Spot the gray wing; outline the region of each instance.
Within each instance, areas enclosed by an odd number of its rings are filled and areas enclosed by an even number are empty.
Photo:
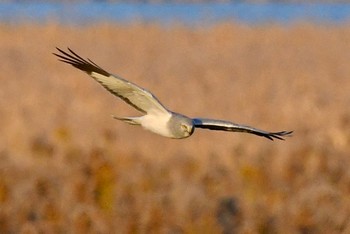
[[[276,139],[283,140],[285,136],[291,136],[291,135],[293,131],[268,132],[251,127],[237,124],[230,122],[221,120],[207,119],[198,118],[194,118],[193,121],[194,126],[198,128],[202,128],[206,129],[215,130],[227,131],[236,132],[244,132],[268,138],[268,139],[272,140]]]
[[[123,100],[136,109],[144,113],[148,113],[151,111],[158,111],[162,112],[167,113],[168,111],[153,94],[146,90],[120,77],[111,74],[100,67],[89,59],[84,59],[68,48],[70,53],[64,51],[56,47],[56,48],[61,54],[52,53],[59,58],[60,61],[67,63],[85,72],[97,81],[105,88],[112,93]]]

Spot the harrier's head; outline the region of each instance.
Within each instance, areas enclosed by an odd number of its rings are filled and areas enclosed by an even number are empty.
[[[172,133],[173,134],[173,138],[181,139],[182,138],[186,138],[192,135],[194,131],[194,125],[192,119],[185,116],[174,112],[168,123],[168,127]]]

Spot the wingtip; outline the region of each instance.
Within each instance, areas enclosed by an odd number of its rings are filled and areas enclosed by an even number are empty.
[[[74,54],[76,53],[71,49],[68,47],[67,46],[68,51],[69,51]]]
[[[282,131],[280,132],[276,132],[272,133],[267,136],[266,137],[273,141],[275,137],[275,139],[283,140],[284,142],[285,138],[283,137],[291,137],[293,132],[294,131]]]
[[[61,52],[61,49],[56,46],[57,47],[55,47],[58,52]],[[55,52],[52,52],[53,55],[57,56],[59,55]]]
[[[55,45],[56,50],[61,53],[66,54],[66,52],[62,49],[56,46]],[[68,47],[67,46],[67,50],[73,53],[75,53]],[[53,54],[57,55],[54,53],[53,53]]]
[[[61,52],[62,54],[64,51],[58,47],[55,47],[57,51]]]

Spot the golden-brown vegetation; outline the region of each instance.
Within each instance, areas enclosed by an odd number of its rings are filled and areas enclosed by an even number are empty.
[[[0,117],[0,233],[7,233],[287,233],[350,233],[350,227],[350,154],[350,65],[350,30],[348,26],[329,27],[305,24],[286,27],[271,25],[250,27],[224,23],[207,28],[188,28],[177,25],[167,28],[155,25],[137,24],[131,25],[103,24],[80,27],[71,27],[52,23],[45,25],[0,25]],[[192,116],[221,118],[270,130],[295,130],[294,136],[284,142],[268,140],[250,135],[197,130],[193,136],[185,140],[167,139],[111,119],[110,114],[122,116],[136,114],[134,110],[108,93],[85,74],[60,62],[52,55],[56,46],[64,48],[68,46],[105,68],[154,92],[165,105],[174,110]]]

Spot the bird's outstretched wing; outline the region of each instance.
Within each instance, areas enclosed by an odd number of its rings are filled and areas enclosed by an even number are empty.
[[[123,100],[135,108],[143,113],[148,113],[151,111],[156,111],[166,113],[168,113],[168,111],[153,94],[146,90],[120,77],[113,75],[106,71],[89,59],[84,59],[69,48],[68,49],[69,52],[66,52],[56,47],[56,49],[62,54],[52,53],[59,58],[60,61],[67,63],[85,72],[97,81],[105,88],[109,91]]]
[[[268,138],[268,139],[272,140],[276,139],[283,140],[285,139],[282,137],[291,136],[292,132],[293,131],[291,131],[269,132],[257,129],[252,127],[241,125],[226,121],[221,120],[207,119],[198,118],[194,118],[193,121],[195,127],[213,130],[229,131],[234,132],[244,132],[249,133]]]

